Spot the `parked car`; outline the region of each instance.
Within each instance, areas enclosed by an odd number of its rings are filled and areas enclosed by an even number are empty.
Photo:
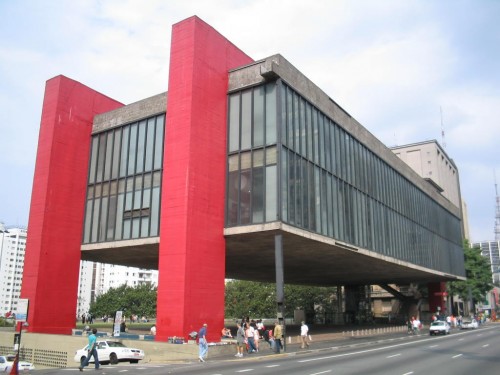
[[[144,358],[145,355],[143,350],[139,349],[127,347],[119,341],[105,340],[103,341],[97,341],[97,351],[100,364],[101,363],[117,364],[119,362],[124,362],[137,363]],[[81,364],[85,359],[88,353],[88,345],[83,348],[76,351],[74,359],[77,362]],[[90,363],[94,363],[94,359],[92,356]]]
[[[445,335],[450,333],[450,325],[445,321],[435,321],[431,323],[429,330],[431,336],[434,335],[441,334]]]
[[[10,372],[12,369],[15,359],[16,355],[0,355],[0,372]],[[25,371],[34,370],[35,366],[31,363],[26,361],[19,361],[18,366],[18,372]]]
[[[470,320],[463,320],[461,325],[460,328],[461,329],[474,329],[478,328],[478,322],[474,319]]]

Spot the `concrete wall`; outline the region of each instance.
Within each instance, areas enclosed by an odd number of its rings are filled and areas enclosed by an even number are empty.
[[[35,364],[37,369],[48,368],[54,368],[77,367],[78,363],[73,360],[76,351],[86,345],[88,339],[84,336],[52,335],[48,334],[26,333],[23,332],[21,340],[22,358]],[[135,340],[128,340],[120,339],[119,341],[127,346],[145,350],[145,359],[139,362],[143,364],[150,363],[165,363],[171,361],[197,361],[198,355],[198,344],[173,344],[162,342]],[[14,330],[10,331],[0,331],[0,352],[5,353],[13,353]],[[215,357],[229,353],[236,352],[235,345],[224,345],[210,346],[209,351],[209,357]]]

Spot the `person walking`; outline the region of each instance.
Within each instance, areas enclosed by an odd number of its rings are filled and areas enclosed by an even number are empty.
[[[277,320],[274,328],[274,332],[275,344],[274,343],[275,348],[275,352],[279,354],[282,347],[282,336],[283,330],[282,332],[282,327],[279,322]]]
[[[204,362],[207,357],[208,353],[208,344],[206,336],[207,334],[207,325],[208,324],[204,323],[198,334],[199,346],[199,360],[200,362]]]
[[[306,345],[307,347],[308,348],[309,348],[308,337],[308,327],[303,320],[301,323],[301,348],[304,349]]]
[[[92,334],[88,336],[88,353],[85,359],[79,368],[79,371],[83,371],[83,368],[89,365],[89,362],[92,355],[94,358],[95,370],[99,370],[100,365],[98,357],[97,346],[97,339],[96,332],[97,334],[97,329],[93,328],[95,329],[92,329]]]

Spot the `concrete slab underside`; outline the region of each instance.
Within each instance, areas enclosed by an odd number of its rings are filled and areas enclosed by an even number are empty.
[[[318,235],[282,224],[276,223],[268,225],[243,227],[226,229],[226,278],[268,282],[275,282],[274,243],[276,234],[282,234],[285,272],[285,282],[291,284],[330,286],[331,285],[393,283],[406,284],[412,282],[422,283],[455,280],[454,276],[428,269],[362,249],[339,243],[333,239]],[[82,259],[101,262],[152,269],[158,269],[158,254],[159,238],[154,239],[126,241],[95,245],[85,245],[82,249]]]

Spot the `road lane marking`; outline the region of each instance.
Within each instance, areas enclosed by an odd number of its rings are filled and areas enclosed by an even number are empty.
[[[392,355],[385,357],[387,358],[391,358],[396,357],[402,355],[400,353],[398,354]]]
[[[457,358],[462,356],[464,354],[459,354],[452,357],[453,358]]]
[[[241,373],[245,372],[254,371],[254,369],[244,369],[242,370],[236,371],[237,373]]]
[[[433,345],[429,346],[429,348],[434,348],[438,346],[439,345]]]
[[[470,332],[457,332],[452,335],[448,335],[440,337],[439,338],[435,337],[402,343],[371,349],[349,353],[340,354],[322,357],[300,360],[296,362],[303,363],[322,360],[326,360],[362,354],[378,351],[390,349],[404,346],[418,344],[423,343],[427,341],[435,340],[448,339],[456,336],[468,334]],[[485,328],[485,330],[496,330],[496,326],[491,328]]]
[[[406,373],[401,375],[410,375],[414,373],[415,372],[410,372]]]
[[[489,344],[486,344],[482,346],[484,348],[489,346]]]
[[[327,371],[320,372],[311,374],[309,375],[318,375],[331,372],[331,370],[327,370]]]
[[[266,365],[268,366],[264,366],[267,368],[279,367],[281,365]]]

